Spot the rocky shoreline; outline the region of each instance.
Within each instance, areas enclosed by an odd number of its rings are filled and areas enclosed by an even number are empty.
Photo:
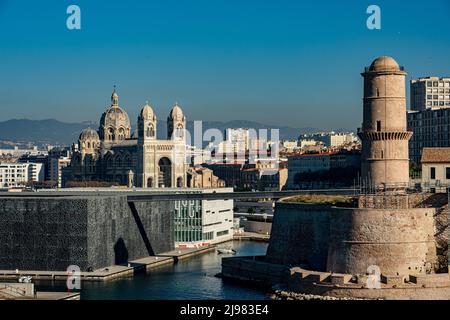
[[[273,293],[269,295],[271,299],[276,300],[308,300],[312,301],[325,300],[331,301],[332,300],[363,300],[365,299],[349,298],[345,297],[337,298],[338,297],[325,296],[309,294],[305,294],[288,291],[284,290],[286,289],[276,286],[271,289],[273,289]]]

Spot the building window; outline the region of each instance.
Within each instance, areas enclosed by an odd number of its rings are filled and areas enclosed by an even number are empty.
[[[430,170],[430,179],[434,180],[435,178],[436,180],[436,169],[435,167],[431,167]]]
[[[223,231],[217,232],[216,236],[217,234],[217,238],[218,237],[225,235],[227,235],[229,232],[229,230],[225,230]]]
[[[446,167],[446,179],[449,180],[450,180],[450,167]]]
[[[213,238],[214,232],[213,231],[209,232],[203,233],[203,240],[213,240]]]
[[[377,121],[377,130],[378,132],[381,131],[381,121]]]

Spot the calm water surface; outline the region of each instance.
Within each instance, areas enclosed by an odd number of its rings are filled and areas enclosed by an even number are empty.
[[[160,267],[147,274],[141,274],[131,278],[121,279],[110,282],[88,282],[82,283],[81,298],[86,300],[99,299],[187,299],[224,299],[247,300],[259,300],[268,298],[262,289],[215,277],[217,273],[221,272],[221,260],[225,255],[219,255],[215,251],[180,261],[176,264]],[[220,246],[227,247],[232,246],[238,251],[236,256],[261,255],[266,254],[267,243],[246,241],[235,241]],[[53,283],[36,283],[39,290],[65,291],[65,282],[55,282]]]

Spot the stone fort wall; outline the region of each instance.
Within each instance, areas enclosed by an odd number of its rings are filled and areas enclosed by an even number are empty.
[[[311,270],[326,271],[353,274],[365,274],[369,266],[374,265],[378,266],[384,274],[396,274],[397,272],[405,274],[416,273],[420,274],[435,271],[437,263],[434,218],[435,208],[385,209],[359,208],[338,208],[327,205],[321,205],[277,202],[271,236],[266,258],[267,263],[281,264],[291,266],[305,266]]]
[[[430,208],[421,208],[399,209],[337,208],[330,213],[330,244],[328,253],[327,270],[339,273],[360,274],[367,273],[370,266],[377,266],[383,274],[423,274],[433,272],[437,263],[436,256],[436,245],[434,239],[434,224],[433,215],[436,209]]]
[[[292,203],[277,202],[276,205],[272,227],[271,235],[266,257],[267,262],[271,263],[296,266],[301,265],[306,265],[315,270],[325,270],[327,265],[328,248],[330,233],[330,212],[334,209],[328,205]]]
[[[90,268],[95,269],[112,265],[125,263],[129,260],[140,258],[153,254],[172,250],[174,248],[173,225],[174,203],[169,201],[138,203],[134,206],[128,204],[125,196],[108,196],[95,195],[91,196],[65,197],[3,197],[0,201],[0,269],[39,270],[66,270],[69,265],[78,265],[84,272]]]

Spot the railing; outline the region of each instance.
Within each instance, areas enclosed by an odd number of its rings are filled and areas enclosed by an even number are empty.
[[[433,191],[440,190],[444,190],[447,192],[448,192],[450,185],[447,183],[443,183],[439,180],[434,180],[436,181],[426,181],[421,184],[423,191],[428,191],[435,190]]]
[[[400,70],[401,71],[405,71],[405,67],[403,66],[399,66],[398,68],[396,67],[385,67],[385,68],[381,70],[376,70],[379,71],[396,71]],[[370,67],[365,67],[364,70],[365,73],[370,72],[371,72]]]
[[[364,179],[360,178],[356,180],[354,185],[355,195],[373,195],[386,194],[407,193],[417,193],[421,192],[420,187],[421,186],[414,182],[385,183],[376,184],[370,179]]]

